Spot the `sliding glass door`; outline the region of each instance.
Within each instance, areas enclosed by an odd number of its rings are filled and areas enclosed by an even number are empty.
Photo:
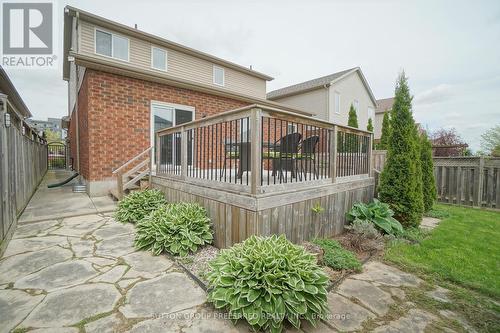
[[[153,165],[156,165],[156,154],[154,151],[157,145],[155,132],[161,129],[172,127],[194,120],[194,108],[187,106],[155,102],[151,102],[151,143],[153,147]],[[181,143],[180,138],[175,138],[171,135],[161,137],[162,143],[162,152],[160,153],[161,159],[160,164],[164,165],[170,164],[181,165],[180,154],[176,154],[173,152],[180,152],[180,147]],[[190,155],[190,151],[188,157],[191,161]]]

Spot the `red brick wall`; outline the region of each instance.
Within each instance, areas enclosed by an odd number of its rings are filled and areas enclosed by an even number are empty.
[[[194,107],[196,111],[196,118],[200,118],[204,115],[211,115],[248,105],[248,103],[213,95],[108,73],[87,69],[79,97],[80,123],[80,141],[81,167],[82,175],[88,180],[103,180],[112,176],[111,171],[150,146],[150,100],[186,105]],[[74,138],[70,127],[70,134],[72,151],[76,152],[73,148]]]

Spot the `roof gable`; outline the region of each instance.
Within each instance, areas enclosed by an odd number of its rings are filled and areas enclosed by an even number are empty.
[[[272,91],[267,94],[268,99],[272,100],[284,97],[298,94],[317,89],[322,87],[327,86],[339,81],[352,74],[358,72],[362,82],[370,97],[374,104],[377,105],[377,101],[374,96],[372,91],[367,81],[360,68],[360,67],[353,68],[338,72],[325,76],[276,90]]]

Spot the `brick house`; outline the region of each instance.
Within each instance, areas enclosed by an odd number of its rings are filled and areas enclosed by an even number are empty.
[[[265,105],[307,115],[312,114],[266,99],[266,83],[271,77],[253,70],[199,51],[106,19],[67,5],[64,15],[64,56],[63,77],[68,83],[70,125],[68,135],[73,167],[81,175],[90,195],[103,195],[116,186],[112,171],[154,144],[154,132],[159,129],[173,126],[229,110],[253,104]]]

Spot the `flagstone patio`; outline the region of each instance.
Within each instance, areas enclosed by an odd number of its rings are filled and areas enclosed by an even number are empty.
[[[165,256],[153,256],[149,252],[137,251],[133,248],[134,234],[134,225],[117,223],[110,213],[95,213],[78,216],[53,216],[47,220],[20,224],[0,261],[0,333],[13,331],[48,332],[250,332],[248,326],[241,322],[235,326],[219,312],[206,302],[206,293],[174,262]],[[450,311],[434,314],[418,308],[406,295],[406,291],[420,289],[423,281],[412,275],[377,261],[365,263],[362,273],[351,275],[329,293],[328,299],[330,314],[315,328],[305,322],[300,330],[288,329],[289,332],[318,332],[357,331],[396,332],[403,331],[422,332],[430,327],[438,327],[441,322],[450,318],[458,321],[463,320]],[[439,302],[450,302],[447,290],[439,287],[425,292],[428,297]],[[62,194],[57,200],[64,200],[67,194]]]

